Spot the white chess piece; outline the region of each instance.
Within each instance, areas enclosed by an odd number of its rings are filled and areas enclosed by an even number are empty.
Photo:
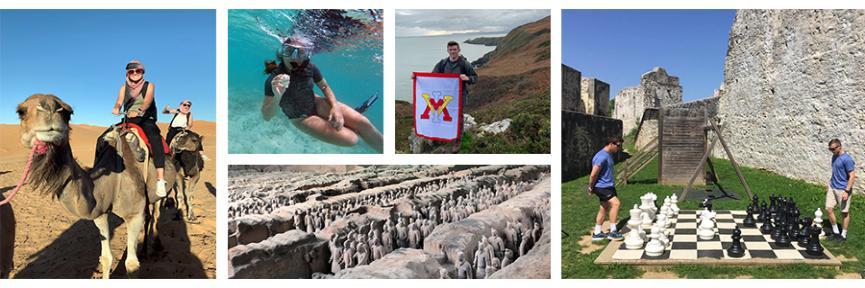
[[[651,199],[651,195],[647,194],[639,198],[643,201],[639,208],[644,212],[648,214],[650,219],[654,220],[656,215],[656,211],[654,205],[654,204]]]
[[[819,236],[821,236],[819,237],[825,236],[825,232],[823,228],[823,213],[821,209],[817,208],[814,214],[814,224],[821,232]]]
[[[630,229],[625,238],[624,242],[627,249],[635,250],[642,248],[645,241],[642,236],[640,232],[642,231],[641,227],[641,223],[638,221],[636,225],[632,225],[630,221],[628,225]]]
[[[665,249],[664,245],[660,241],[659,228],[653,227],[651,231],[650,239],[651,238],[650,242],[646,245],[645,252],[647,256],[657,257],[662,255]]]
[[[651,227],[653,221],[649,215],[649,212],[648,212],[641,210],[641,217],[640,215],[641,221],[641,227],[645,229],[647,229]]]
[[[663,219],[656,223],[656,225],[659,230],[659,241],[663,244],[664,248],[669,246],[669,239],[667,236],[667,231],[664,227],[666,224],[666,219]]]
[[[710,240],[714,238],[715,234],[714,227],[715,227],[714,218],[714,213],[707,211],[709,210],[704,210],[701,216],[700,222],[697,233],[700,239],[705,240]]]
[[[674,194],[671,197],[671,210],[673,211],[674,215],[678,215],[678,214],[680,210],[677,204],[678,202],[678,196]]]

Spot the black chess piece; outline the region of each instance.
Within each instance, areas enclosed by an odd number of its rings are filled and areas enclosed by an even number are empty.
[[[730,246],[727,250],[729,256],[731,257],[738,258],[744,256],[745,249],[742,245],[741,241],[742,237],[741,235],[741,231],[737,225],[733,231],[731,236],[732,242]]]
[[[808,247],[809,240],[810,234],[810,229],[812,220],[807,217],[801,220],[801,228],[797,234],[797,243],[799,247],[806,248]]]
[[[752,211],[748,210],[746,216],[743,221],[743,226],[746,227],[756,227],[756,221],[753,216]]]
[[[762,234],[769,234],[773,233],[773,230],[775,230],[772,224],[771,220],[765,219],[767,220],[763,221],[763,225],[761,226],[760,230]],[[768,215],[768,210],[766,210],[761,216],[761,217],[766,215],[767,213]]]
[[[777,242],[780,235],[784,233],[784,230],[786,226],[786,224],[782,222],[781,223],[780,220],[773,223],[774,225],[773,230],[771,234],[771,238]]]
[[[758,216],[758,221],[761,221],[759,222],[764,223],[770,220],[769,215],[769,211],[767,207],[767,203],[764,200],[761,205],[760,212],[761,212]]]
[[[822,231],[815,226],[809,229],[810,237],[808,245],[806,249],[806,253],[813,256],[819,256],[823,255],[823,248],[820,242],[819,236]]]
[[[777,198],[773,193],[770,197],[770,201],[769,210],[770,214],[774,217],[777,212]]]
[[[778,231],[778,235],[776,239],[776,244],[779,246],[783,247],[787,247],[791,246],[791,239],[787,230],[786,231],[787,226],[783,223],[776,228],[776,231]]]
[[[750,205],[752,214],[758,214],[760,213],[759,208],[759,199],[757,195],[753,195],[752,198],[751,207]]]

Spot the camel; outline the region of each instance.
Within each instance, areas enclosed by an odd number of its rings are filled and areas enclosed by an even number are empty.
[[[93,167],[89,169],[82,168],[74,158],[69,142],[70,127],[69,122],[73,112],[72,107],[56,96],[49,94],[33,94],[17,106],[20,123],[21,141],[23,145],[36,151],[43,151],[34,155],[28,183],[33,190],[56,198],[69,213],[83,219],[93,220],[101,235],[101,255],[99,259],[102,271],[102,278],[109,279],[114,260],[110,248],[109,212],[125,220],[127,231],[126,270],[130,278],[136,277],[140,265],[137,254],[138,239],[145,224],[145,211],[148,205],[160,199],[155,195],[156,179],[155,168],[151,161],[137,163],[127,137],[121,137],[119,129],[115,128],[114,137],[105,137],[104,141],[111,146],[110,153],[103,154]],[[167,187],[173,187],[176,173],[173,165],[166,165],[165,170]]]
[[[15,229],[16,224],[11,204],[7,203],[8,204],[0,206],[0,279],[5,279],[9,277],[9,274],[14,265],[13,262],[14,249]],[[5,198],[1,195],[0,195],[0,201]]]
[[[178,168],[177,179],[180,189],[175,189],[175,203],[182,203],[176,198],[182,194],[183,200],[185,207],[185,221],[192,223],[196,223],[196,217],[193,210],[192,203],[195,188],[200,179],[200,173],[204,168],[204,161],[201,152],[203,149],[203,143],[204,137],[190,130],[184,130],[177,134],[171,142],[172,160]]]

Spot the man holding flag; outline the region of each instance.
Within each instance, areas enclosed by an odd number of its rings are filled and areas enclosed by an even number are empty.
[[[463,106],[465,99],[468,94],[467,85],[477,83],[477,74],[467,59],[460,54],[460,44],[454,41],[447,42],[448,57],[441,60],[436,64],[432,71],[434,73],[446,73],[459,74],[460,79],[462,82],[462,97],[460,97],[460,107]],[[452,153],[455,153],[459,152],[461,135],[459,135],[457,139],[453,141]],[[462,112],[459,115],[459,122],[462,126]],[[459,131],[463,131],[461,126]]]

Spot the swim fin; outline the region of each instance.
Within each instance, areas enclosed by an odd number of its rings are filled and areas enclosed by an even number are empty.
[[[364,113],[368,108],[372,106],[378,98],[377,94],[373,94],[365,101],[359,106],[353,109],[360,113]]]

